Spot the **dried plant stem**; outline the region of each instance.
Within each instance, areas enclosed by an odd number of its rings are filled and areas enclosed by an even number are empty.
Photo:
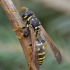
[[[1,5],[5,11],[14,29],[18,28],[18,26],[23,26],[25,25],[22,23],[24,23],[21,19],[20,15],[16,12],[10,12],[10,10],[16,10],[16,9],[12,1],[10,0],[0,0]],[[27,62],[28,63],[29,63],[29,59],[28,50],[27,46],[28,47],[30,43],[30,38],[24,38],[24,37],[21,39],[19,39],[21,45],[25,55]],[[37,69],[33,61],[31,61],[31,70],[37,70]],[[22,35],[21,34],[19,30],[17,31],[16,32],[17,37],[18,36]],[[23,25],[22,25],[22,24],[23,24]]]

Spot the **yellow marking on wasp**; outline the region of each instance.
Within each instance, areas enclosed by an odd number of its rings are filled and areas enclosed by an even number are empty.
[[[45,59],[45,55],[43,58],[39,58],[39,60],[44,60]]]
[[[28,17],[26,16],[24,17],[22,18],[24,18]]]
[[[20,26],[19,26],[15,29],[12,30],[17,31],[20,29],[24,27]]]
[[[39,32],[39,30],[34,30],[37,31]]]
[[[32,16],[31,16],[26,20],[29,21]]]
[[[38,51],[40,51],[40,48],[38,48]]]
[[[28,27],[29,27],[28,23],[27,26]]]
[[[44,55],[46,53],[44,52],[42,53],[38,53],[38,55]]]
[[[39,61],[39,63],[43,63],[43,61]]]
[[[43,61],[39,61],[39,63],[43,63],[44,59]]]
[[[40,26],[37,27],[40,28]]]

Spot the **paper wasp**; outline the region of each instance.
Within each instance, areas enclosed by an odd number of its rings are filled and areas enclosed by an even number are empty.
[[[32,47],[31,47],[33,52],[32,54],[33,54],[33,59],[35,60],[36,58],[39,61],[39,65],[41,65],[42,64],[45,57],[45,51],[43,50],[46,48],[43,49],[44,46],[44,42],[41,41],[40,38],[44,41],[46,42],[47,45],[47,41],[50,46],[58,63],[60,64],[62,62],[62,57],[60,51],[57,49],[57,47],[49,36],[43,28],[39,20],[36,18],[35,14],[32,11],[28,10],[28,8],[25,7],[22,7],[22,10],[26,9],[26,11],[22,14],[22,19],[23,21],[26,21],[26,27],[22,27],[21,25],[20,27],[17,28],[15,31],[18,30],[20,28],[20,29],[23,29],[26,28],[28,30],[24,33],[24,37],[27,37],[30,36],[32,45],[31,45]],[[35,54],[40,54],[41,55],[41,57],[39,55],[38,58],[35,57]],[[42,58],[43,60],[39,61],[38,59]],[[22,36],[20,37],[20,40]],[[40,52],[43,54],[40,54]],[[36,50],[36,48],[38,49]],[[36,42],[38,42],[36,43]],[[38,50],[38,51],[37,51]],[[44,58],[43,57],[44,57]]]

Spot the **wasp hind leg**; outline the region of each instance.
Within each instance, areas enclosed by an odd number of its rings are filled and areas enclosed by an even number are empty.
[[[29,70],[31,69],[31,65],[32,55],[31,44],[28,46],[28,50],[29,58],[28,69]]]

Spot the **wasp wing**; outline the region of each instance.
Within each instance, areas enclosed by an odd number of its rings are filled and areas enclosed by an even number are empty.
[[[43,33],[44,36],[46,40],[50,46],[53,52],[56,59],[59,64],[62,62],[62,57],[60,52],[55,44],[47,33],[41,25],[40,24],[40,28]]]
[[[32,49],[33,53],[32,51],[32,57],[37,69],[39,70],[39,64],[38,57],[38,53],[36,45],[36,37],[34,31],[34,29],[30,27],[29,28],[30,32],[30,36],[32,45]]]

